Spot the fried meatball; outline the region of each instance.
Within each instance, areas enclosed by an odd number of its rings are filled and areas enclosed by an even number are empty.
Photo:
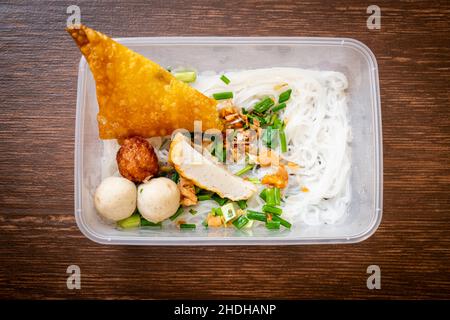
[[[117,154],[116,158],[120,174],[124,177],[134,182],[141,182],[150,176],[153,176],[157,174],[159,169],[158,159],[150,143],[142,137],[137,136],[130,138],[124,139],[122,145]]]

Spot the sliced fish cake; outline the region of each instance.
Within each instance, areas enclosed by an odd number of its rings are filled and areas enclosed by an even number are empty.
[[[190,180],[197,186],[207,190],[212,191],[224,198],[228,198],[234,201],[248,199],[256,193],[257,189],[254,184],[239,177],[233,174],[221,165],[206,157],[192,147],[190,141],[182,133],[177,133],[174,138],[171,144],[169,154],[169,160],[174,166],[178,173],[185,178]]]

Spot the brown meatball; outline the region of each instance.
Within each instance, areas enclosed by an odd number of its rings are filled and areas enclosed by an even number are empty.
[[[124,139],[122,145],[117,154],[116,158],[120,174],[124,177],[134,182],[141,182],[150,176],[153,176],[157,174],[159,169],[158,159],[150,143],[142,137],[137,136],[130,138]]]

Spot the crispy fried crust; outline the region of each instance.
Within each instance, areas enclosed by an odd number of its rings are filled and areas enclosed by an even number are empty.
[[[171,134],[175,129],[184,128],[193,131],[193,120],[201,120],[203,130],[214,128],[221,130],[223,126],[219,118],[215,100],[207,97],[188,85],[178,80],[170,73],[162,67],[139,54],[114,41],[105,35],[83,25],[69,27],[67,30],[73,38],[86,58],[96,81],[96,86],[99,111],[97,118],[99,127],[99,134],[101,139],[119,139],[138,135],[144,137],[160,136]]]

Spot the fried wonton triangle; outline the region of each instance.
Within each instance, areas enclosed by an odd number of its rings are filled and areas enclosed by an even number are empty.
[[[97,118],[99,127],[99,134],[101,139],[119,139],[137,135],[145,137],[159,136],[171,134],[175,129],[183,128],[193,132],[194,120],[202,121],[202,130],[214,128],[222,129],[215,100],[207,97],[193,88],[177,79],[169,72],[154,62],[120,44],[103,34],[83,25],[78,25],[67,29],[77,44],[87,60],[96,82],[96,88],[99,111]]]

